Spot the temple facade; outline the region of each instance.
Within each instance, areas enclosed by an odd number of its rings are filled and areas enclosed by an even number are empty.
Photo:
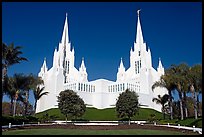
[[[88,81],[88,75],[86,70],[85,61],[83,58],[79,69],[75,68],[75,51],[71,44],[69,39],[68,22],[67,13],[66,15],[64,27],[61,41],[58,46],[54,51],[53,56],[53,62],[52,67],[48,70],[46,63],[46,59],[45,59],[38,75],[44,82],[45,91],[49,92],[49,94],[41,97],[37,104],[36,113],[52,108],[57,108],[58,106],[57,97],[61,91],[68,89],[75,91],[84,101],[87,107],[94,107],[100,109],[116,107],[115,106],[119,94],[123,92],[127,89],[134,91],[139,95],[139,99],[140,107],[151,108],[161,112],[161,105],[151,102],[153,98],[159,95],[163,95],[168,93],[166,89],[158,87],[152,92],[152,86],[155,82],[159,80],[164,73],[164,68],[160,59],[159,58],[157,70],[152,67],[152,60],[151,51],[149,47],[148,50],[145,42],[144,42],[140,19],[139,9],[137,13],[138,15],[137,23],[136,36],[135,41],[133,47],[134,48],[130,47],[130,65],[129,69],[124,67],[122,57],[119,61],[119,64],[116,81],[112,81],[104,79],[99,79],[92,81]]]

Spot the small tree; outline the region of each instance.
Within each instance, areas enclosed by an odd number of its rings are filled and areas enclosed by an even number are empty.
[[[64,90],[66,91],[61,91],[58,97],[58,106],[62,114],[64,114],[66,117],[66,122],[68,117],[69,116],[74,117],[76,119],[77,117],[81,117],[85,112],[86,108],[84,101],[72,90]]]
[[[43,96],[47,95],[49,92],[42,92],[44,91],[44,87],[40,88],[41,87],[38,87],[34,90],[33,91],[35,100],[34,107],[34,111],[36,114],[37,101]]]
[[[153,97],[152,102],[156,102],[156,104],[161,104],[162,106],[161,111],[162,109],[163,116],[165,120],[165,112],[167,112],[168,108],[167,109],[167,105],[164,105],[168,102],[169,98],[169,96],[170,95],[166,94],[162,96],[158,95],[158,98],[154,98]]]
[[[124,92],[120,94],[116,103],[116,109],[118,117],[121,118],[128,117],[129,121],[129,126],[130,124],[130,118],[132,117],[138,112],[139,108],[138,97],[137,93],[133,92],[135,91],[131,91],[128,89],[126,89],[125,92]]]

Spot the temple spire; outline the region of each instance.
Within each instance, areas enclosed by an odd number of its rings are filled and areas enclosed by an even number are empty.
[[[84,57],[82,57],[82,62],[80,68],[81,73],[82,72],[86,72],[86,68],[84,62]]]
[[[42,68],[43,72],[47,72],[47,68],[48,70],[46,63],[46,58],[44,58],[44,60],[41,70]]]
[[[123,61],[122,62],[122,58],[121,56],[120,68],[124,68]]]
[[[159,63],[158,68],[163,68],[161,61],[161,58],[159,58]]]
[[[143,36],[141,27],[139,15],[141,10],[142,9],[138,10],[137,11],[138,17],[137,28],[136,41],[136,43],[143,43]]]
[[[120,65],[118,69],[118,72],[125,72],[125,68],[123,64],[122,57],[121,58]]]
[[[161,59],[159,57],[159,64],[157,68],[157,70],[159,73],[159,75],[164,75],[164,67],[162,65]]]
[[[64,26],[63,33],[62,37],[61,42],[62,43],[66,44],[69,43],[69,39],[68,30],[68,23],[67,18],[67,14],[66,12],[66,17]]]

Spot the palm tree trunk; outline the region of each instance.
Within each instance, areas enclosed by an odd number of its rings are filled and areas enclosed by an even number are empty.
[[[195,95],[195,91],[193,91],[192,94],[193,98],[194,110],[195,119],[197,119],[198,118],[197,111],[196,99]]]
[[[14,103],[13,110],[13,116],[15,116],[16,110],[16,101],[18,100],[14,99]]]
[[[186,92],[183,92],[184,98],[184,103],[185,115],[186,119],[188,116],[187,105]]]
[[[180,104],[180,110],[181,120],[183,120],[183,106],[182,99],[182,95],[181,91],[179,91],[179,95],[180,101],[179,100]]]
[[[7,66],[6,64],[3,68],[3,72],[2,83],[4,82],[5,77],[7,74]]]
[[[13,115],[13,98],[11,98],[11,100],[10,104],[11,102],[10,107],[10,115]]]
[[[26,95],[25,108],[24,115],[27,115],[28,105],[28,95],[29,97],[28,91],[26,91]]]
[[[171,91],[169,91],[169,95],[170,97],[169,101],[170,113],[170,118],[172,121],[173,117],[173,113],[172,102],[172,98]]]
[[[14,106],[13,111],[14,109],[13,114],[14,117],[16,113],[16,104],[18,97],[18,92],[20,91],[17,90],[14,97]]]
[[[199,107],[199,92],[198,91],[194,93],[196,93],[196,99],[197,97],[196,104],[197,112],[198,116],[200,116]]]
[[[7,69],[6,64],[4,68],[3,66],[3,72],[2,81],[2,85],[4,85],[4,81],[7,74]],[[4,91],[2,91],[2,101],[3,99]]]

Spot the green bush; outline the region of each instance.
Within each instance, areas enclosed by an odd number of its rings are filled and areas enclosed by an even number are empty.
[[[16,125],[23,124],[24,121],[24,124],[32,122],[37,122],[38,120],[39,119],[33,116],[2,116],[2,123],[1,121],[2,125],[2,126],[7,125],[9,125],[10,122],[12,125]]]

